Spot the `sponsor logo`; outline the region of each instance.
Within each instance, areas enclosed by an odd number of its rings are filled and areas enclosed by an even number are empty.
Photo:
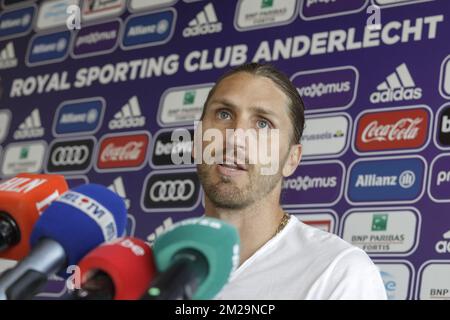
[[[40,171],[42,167],[45,155],[45,151],[47,146],[45,141],[32,141],[34,142],[20,143],[14,143],[7,146],[4,153],[2,166],[1,169],[2,176],[9,176],[24,172],[31,173],[36,173]]]
[[[145,125],[146,119],[142,114],[137,96],[132,96],[124,106],[122,106],[121,110],[114,115],[114,119],[111,120],[108,125],[109,129],[113,130],[117,129],[130,128],[141,127]]]
[[[431,166],[429,182],[428,187],[428,192],[431,199],[436,202],[441,203],[450,203],[450,153],[438,155],[432,162]]]
[[[417,87],[410,73],[406,64],[404,63],[396,67],[395,71],[387,76],[385,81],[384,81],[377,86],[377,90],[370,95],[370,102],[374,104],[383,103],[388,103],[406,101],[417,100],[422,98],[422,88]]]
[[[194,129],[188,129],[192,140],[186,141],[177,141],[180,139],[172,139],[172,134],[176,134],[176,130],[163,130],[158,131],[153,141],[152,155],[151,160],[151,166],[155,168],[161,168],[175,166],[177,165],[172,161],[174,155],[178,155],[180,158],[187,159],[192,159],[188,164],[182,164],[182,166],[190,165],[194,164],[191,153],[192,151],[192,141],[194,141]]]
[[[16,57],[13,42],[8,42],[4,48],[0,50],[0,69],[7,69],[16,67],[18,64],[18,60]]]
[[[131,208],[130,207],[130,201],[127,197],[123,180],[121,176],[115,178],[112,184],[108,186],[108,189],[119,195],[124,201],[127,209]]]
[[[381,7],[389,7],[405,5],[415,4],[423,2],[427,2],[432,1],[434,0],[371,0],[372,2],[372,4],[377,5]]]
[[[147,156],[147,151],[150,140],[150,135],[146,132],[133,132],[133,133],[109,135],[103,137],[100,142],[97,154],[96,167],[97,171],[126,171],[139,170],[145,163]]]
[[[71,38],[71,33],[72,32],[68,31],[61,32],[37,36],[34,37],[30,42],[27,54],[27,64],[34,65],[45,64],[64,60],[68,55]]]
[[[146,0],[130,0],[129,3],[129,7],[130,11],[138,11],[157,8],[158,7],[165,7],[170,6],[176,3],[179,0],[154,0],[150,1]]]
[[[64,135],[77,135],[91,133],[95,133],[100,126],[103,118],[105,103],[104,99],[99,97],[93,98],[68,101],[64,102],[59,106],[54,119],[53,131],[55,136]]]
[[[441,67],[440,80],[440,84],[439,89],[440,93],[444,98],[449,99],[450,99],[450,55],[444,59],[444,60]]]
[[[218,20],[213,4],[209,2],[196,16],[196,17],[189,22],[187,27],[183,30],[183,37],[190,37],[209,34],[221,32],[222,30],[222,23]]]
[[[356,153],[364,153],[368,152],[373,153],[387,152],[392,153],[407,151],[417,149],[423,149],[429,141],[431,126],[431,116],[432,112],[427,108],[420,107],[414,108],[409,107],[407,108],[394,108],[387,111],[384,109],[371,110],[360,114],[357,119],[356,130],[355,129],[356,137],[352,140],[356,142],[354,148]]]
[[[236,11],[234,23],[235,27],[238,31],[243,31],[264,28],[289,24],[294,20],[297,12],[297,0],[240,0],[236,8]]]
[[[361,160],[357,160],[351,164],[348,176],[347,191],[346,198],[351,203],[375,203],[379,202],[388,203],[409,203],[417,201],[423,195],[425,179],[426,164],[422,157],[414,156],[415,157],[379,158],[373,158]]]
[[[419,273],[420,273],[417,286],[418,290],[416,298],[422,300],[450,300],[450,277],[448,276],[450,273],[450,265],[449,261],[430,260],[421,266]]]
[[[14,139],[18,140],[21,139],[25,139],[42,137],[44,134],[44,129],[42,126],[39,110],[38,108],[35,108],[27,118],[19,125],[17,130],[14,133]]]
[[[79,6],[79,0],[54,0],[52,1],[44,1],[40,6],[36,24],[35,28],[38,32],[43,30],[55,28],[65,28],[68,15],[66,9],[71,5],[75,5]]]
[[[123,50],[163,44],[170,40],[173,34],[176,20],[176,11],[172,8],[167,10],[136,16],[130,16],[126,21],[121,44]]]
[[[105,207],[100,203],[93,199],[81,193],[69,190],[60,197],[56,201],[66,204],[75,208],[81,211],[98,224],[103,234],[103,238],[105,242],[110,241],[114,239],[118,236],[117,229],[114,217],[112,213]]]
[[[168,172],[164,171],[159,171],[158,173],[152,172],[148,175],[145,182],[141,201],[142,209],[147,212],[166,212],[190,210],[195,208],[200,203],[200,183],[196,171],[186,171],[176,172],[172,171]]]
[[[448,149],[450,146],[450,104],[444,104],[437,113],[438,115],[436,125],[436,129],[435,142],[436,146],[440,149]]]
[[[405,261],[389,261],[384,262],[376,262],[376,266],[379,268],[385,288],[388,300],[406,300],[410,299],[410,282],[412,279],[412,272],[413,268],[409,262]]]
[[[52,143],[49,149],[46,171],[49,173],[63,172],[74,173],[85,173],[91,168],[94,147],[96,142],[94,138],[86,138],[88,139],[66,140],[57,140]]]
[[[160,126],[185,125],[192,125],[195,121],[200,119],[202,112],[204,103],[206,100],[207,96],[213,85],[214,84],[203,84],[199,85],[184,87],[177,87],[166,90],[161,97],[158,112],[158,122]]]
[[[311,20],[331,17],[336,16],[345,15],[362,11],[366,6],[368,0],[358,0],[354,1],[342,0],[303,0],[300,10],[300,16],[305,20]]]
[[[74,41],[72,55],[75,58],[91,56],[112,52],[117,47],[121,24],[120,20],[116,20],[110,22],[83,27],[77,34]]]
[[[5,39],[18,36],[27,34],[31,29],[34,15],[36,10],[35,6],[24,8],[12,11],[6,11],[0,14],[0,39]]]
[[[106,0],[108,1],[100,0],[85,0],[83,4],[82,14],[82,18],[86,21],[96,20],[108,17],[117,16],[121,14],[125,8],[125,0]]]
[[[302,222],[308,225],[319,229],[323,231],[331,233],[335,233],[337,224],[337,215],[334,211],[327,209],[323,210],[319,210],[309,209],[307,211],[297,210],[289,210],[288,208],[287,212],[294,215]]]
[[[298,72],[291,77],[292,83],[296,86],[298,91],[304,102],[308,107],[308,112],[321,111],[329,111],[349,108],[353,103],[356,98],[359,75],[357,69],[351,66],[340,67]]]
[[[282,184],[283,193],[283,198],[282,203],[284,207],[303,207],[323,205],[331,205],[337,203],[342,196],[345,171],[343,164],[338,161],[325,161],[321,162],[308,162],[299,167],[293,175],[285,179]]]
[[[442,240],[438,241],[435,246],[435,251],[440,254],[446,254],[450,253],[450,230],[447,230],[442,236]]]
[[[5,109],[6,110],[0,110],[0,144],[5,139],[9,131],[10,124],[11,120],[11,113],[9,110]]]
[[[351,121],[348,115],[344,114],[335,114],[337,115],[317,116],[311,116],[307,117],[304,131],[301,142],[303,146],[303,157],[308,158],[322,158],[327,156],[336,157],[344,153],[348,147],[349,135],[351,128]]]
[[[418,242],[418,238],[420,227],[420,215],[414,208],[377,208],[376,210],[366,209],[356,210],[351,210],[344,215],[342,235],[343,239],[355,246],[356,246],[375,256],[392,254],[399,255],[409,255],[416,249]]]

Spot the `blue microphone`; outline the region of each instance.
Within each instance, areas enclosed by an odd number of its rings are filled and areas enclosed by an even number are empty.
[[[66,192],[53,202],[37,221],[31,235],[30,243],[32,248],[31,253],[13,268],[6,271],[0,276],[0,300],[30,299],[47,283],[48,277],[57,273],[65,279],[68,275],[64,272],[67,266],[75,265],[90,251],[101,244],[116,239],[124,234],[126,225],[126,207],[122,198],[102,185],[86,184],[75,188]]]

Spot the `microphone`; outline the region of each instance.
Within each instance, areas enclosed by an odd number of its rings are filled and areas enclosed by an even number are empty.
[[[144,300],[185,300],[198,299],[202,300],[211,299],[217,294],[228,281],[231,274],[237,267],[239,263],[239,236],[235,227],[221,220],[210,218],[192,218],[176,223],[171,228],[156,239],[153,248],[155,263],[160,274],[154,279],[149,288],[142,298]]]
[[[30,249],[29,241],[32,230],[41,213],[55,200],[62,194],[69,189],[63,175],[36,174],[22,173],[10,179],[0,182],[0,258],[15,260],[19,260],[25,257],[29,253]]]
[[[87,184],[75,188],[66,192],[51,204],[43,213],[36,223],[30,239],[32,249],[30,253],[13,268],[6,271],[0,276],[0,300],[5,299],[13,300],[18,299],[31,299],[47,281],[49,276],[57,273],[61,277],[66,278],[65,267],[76,265],[89,251],[102,243],[111,241],[124,234],[126,222],[126,211],[125,204],[121,197],[105,187],[94,184]]]
[[[78,265],[80,269],[80,273],[82,281],[81,288],[72,292],[72,299],[79,300],[137,300],[142,296],[153,278],[156,270],[151,249],[144,241],[133,237],[125,237],[117,240],[111,243],[104,244],[96,248],[86,255]]]

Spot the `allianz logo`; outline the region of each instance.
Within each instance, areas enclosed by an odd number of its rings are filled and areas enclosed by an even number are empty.
[[[116,38],[117,36],[117,31],[115,30],[110,30],[112,31],[94,32],[90,33],[84,36],[79,36],[76,42],[76,47],[78,47],[82,45],[90,45],[97,44],[98,42],[111,40]]]
[[[285,179],[283,182],[283,189],[294,190],[299,191],[301,190],[306,191],[310,189],[334,188],[338,185],[337,184],[338,177],[334,176],[328,177],[320,177],[300,176],[296,177],[298,178],[290,179]]]
[[[164,19],[155,24],[145,25],[140,25],[134,26],[130,28],[127,34],[127,37],[141,36],[149,34],[162,34],[166,33],[170,26],[170,24],[168,20]]]
[[[90,124],[96,122],[98,117],[98,111],[95,109],[91,109],[86,113],[74,113],[72,112],[63,114],[61,117],[60,122],[62,124],[69,124],[84,123],[88,123]]]
[[[410,73],[406,64],[403,63],[397,67],[394,72],[388,75],[385,80],[377,86],[377,91],[373,92],[370,96],[370,102],[375,104],[380,103],[404,101],[415,100],[422,98],[422,88],[416,86],[415,82]]]
[[[306,134],[302,136],[302,141],[306,141],[325,140],[330,140],[336,138],[342,138],[346,135],[345,134],[342,130],[338,130],[334,132],[327,131],[322,133],[308,134]]]
[[[22,17],[13,19],[8,19],[1,21],[0,25],[0,29],[4,30],[4,29],[20,27],[25,27],[31,22],[32,16],[29,14],[27,14]]]
[[[156,143],[155,151],[155,155],[158,156],[176,154],[184,153],[182,154],[191,153],[192,147],[192,142],[190,141],[182,142],[184,141],[178,142],[172,142],[164,143],[159,140]]]
[[[40,54],[52,52],[61,52],[65,50],[67,46],[67,40],[64,38],[60,38],[57,42],[45,44],[38,44],[34,46],[32,50],[32,54]]]
[[[446,253],[450,253],[450,230],[449,230],[443,234],[443,240],[437,242],[435,246],[435,248],[436,252],[442,254]]]
[[[405,189],[407,189],[413,186],[416,178],[416,176],[413,171],[409,170],[405,170],[398,176],[383,176],[375,174],[362,174],[358,175],[355,185],[355,187],[394,187],[399,186]]]
[[[316,97],[320,97],[327,94],[331,94],[347,92],[351,90],[351,81],[341,81],[343,82],[327,83],[320,82],[318,83],[313,83],[308,86],[305,86],[297,89],[300,95],[301,96],[313,98]]]

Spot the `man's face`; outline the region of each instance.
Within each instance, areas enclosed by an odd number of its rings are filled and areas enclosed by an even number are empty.
[[[271,80],[265,77],[252,75],[244,72],[240,72],[222,80],[211,97],[205,110],[201,125],[203,134],[213,128],[221,132],[223,139],[215,139],[211,142],[202,138],[202,148],[213,150],[212,155],[221,160],[211,164],[203,162],[197,165],[198,174],[206,194],[210,201],[216,206],[222,208],[237,209],[244,208],[263,198],[269,193],[280,183],[282,176],[282,168],[285,163],[289,153],[292,127],[288,114],[287,97]],[[263,168],[275,167],[271,174],[264,174]],[[249,131],[256,132],[256,135],[247,135],[247,139],[240,133]],[[239,130],[232,136],[234,140],[230,139],[230,130]],[[263,152],[266,158],[263,163],[261,156]]]

